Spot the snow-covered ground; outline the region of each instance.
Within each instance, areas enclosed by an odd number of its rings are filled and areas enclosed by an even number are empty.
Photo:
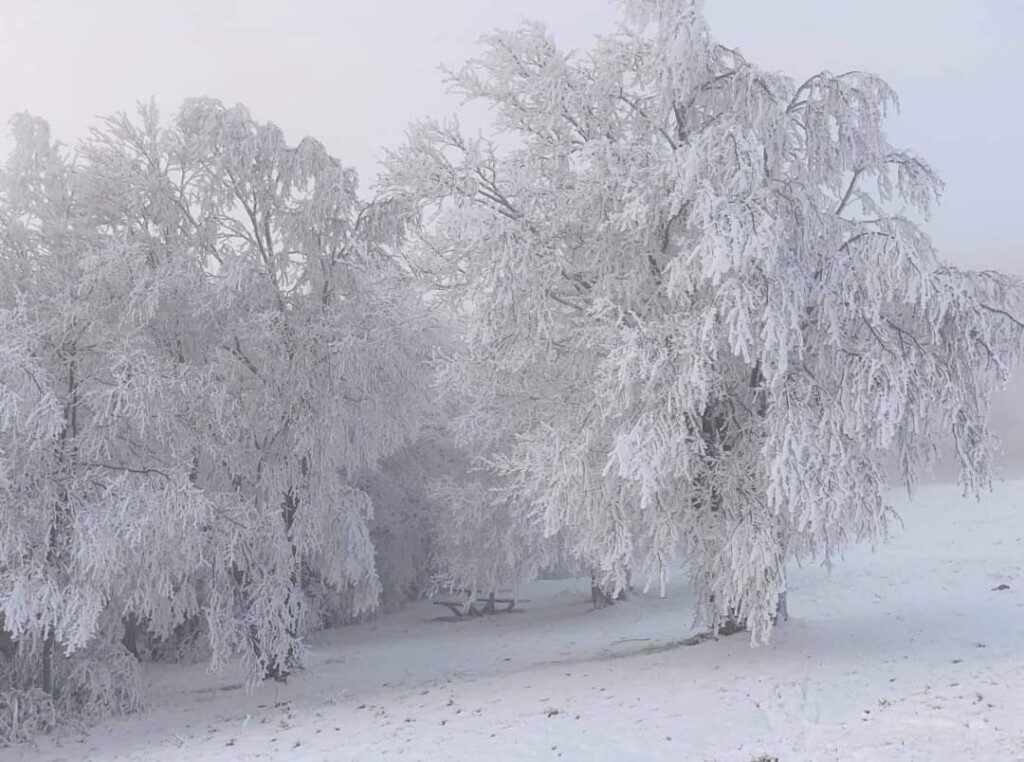
[[[794,570],[789,598],[790,618],[767,647],[751,649],[743,634],[690,647],[679,644],[690,632],[690,598],[681,582],[662,600],[651,594],[596,612],[590,610],[588,580],[543,582],[530,586],[524,612],[465,621],[436,621],[446,610],[424,603],[364,625],[323,633],[312,640],[307,669],[283,686],[270,683],[246,695],[237,675],[208,675],[203,668],[159,667],[149,671],[151,707],[142,715],[26,746],[0,750],[0,759],[181,761],[279,759],[300,762],[331,760],[736,760],[747,762],[763,753],[784,762],[800,760],[1024,760],[1024,482],[1003,482],[978,505],[950,486],[923,488],[913,504],[897,500],[906,529],[895,528],[892,541],[876,550],[856,548],[830,574],[818,566]]]

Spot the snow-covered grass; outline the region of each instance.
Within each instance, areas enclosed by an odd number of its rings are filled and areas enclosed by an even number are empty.
[[[747,762],[763,754],[781,760],[1024,760],[1024,512],[1024,482],[1003,482],[979,504],[961,498],[956,487],[923,488],[913,504],[897,501],[906,526],[875,552],[857,547],[830,574],[818,566],[794,570],[789,598],[791,619],[776,632],[772,645],[752,650],[742,634],[692,647],[679,645],[690,632],[690,598],[680,582],[664,601],[651,594],[595,612],[590,610],[588,580],[541,582],[528,588],[523,612],[464,621],[436,621],[448,612],[425,602],[367,624],[325,632],[312,640],[307,669],[283,686],[265,683],[252,695],[242,691],[240,675],[207,675],[203,668],[162,666],[149,670],[151,708],[143,715],[94,728],[86,736],[71,733],[0,752],[1,759],[174,761],[280,759],[298,762],[329,760],[736,760]]]

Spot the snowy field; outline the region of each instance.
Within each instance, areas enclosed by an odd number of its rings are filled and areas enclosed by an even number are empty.
[[[680,583],[662,600],[651,594],[596,612],[590,610],[588,580],[545,582],[530,586],[523,612],[466,621],[439,621],[445,610],[425,602],[367,624],[323,633],[312,640],[307,669],[282,686],[270,682],[247,696],[237,675],[208,675],[202,667],[159,666],[150,672],[150,709],[142,715],[23,747],[0,750],[3,760],[98,760],[177,761],[282,759],[297,762],[332,760],[750,760],[764,754],[784,762],[803,760],[1024,760],[1024,579],[1024,482],[1003,482],[979,504],[961,499],[953,487],[925,487],[912,505],[897,501],[906,526],[875,552],[858,547],[830,574],[818,567],[794,570],[789,601],[791,618],[767,648],[751,649],[743,634],[691,647],[679,644],[690,632],[690,599]]]

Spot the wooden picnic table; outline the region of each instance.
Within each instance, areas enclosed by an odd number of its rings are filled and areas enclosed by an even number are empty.
[[[454,614],[459,617],[468,616],[480,616],[498,613],[498,603],[504,607],[499,610],[505,612],[511,612],[514,608],[518,601],[514,598],[498,598],[493,592],[484,597],[476,595],[462,600],[434,600],[433,604],[447,607]]]

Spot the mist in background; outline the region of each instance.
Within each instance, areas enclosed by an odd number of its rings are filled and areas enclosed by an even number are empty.
[[[135,103],[153,98],[169,114],[188,96],[204,95],[246,104],[258,120],[275,120],[293,141],[309,133],[324,142],[330,152],[359,169],[365,186],[371,185],[385,147],[399,144],[410,119],[450,114],[458,103],[441,92],[439,63],[456,65],[473,55],[478,36],[497,27],[511,27],[526,17],[544,21],[564,48],[580,48],[615,26],[618,8],[598,0],[429,0],[234,0],[139,3],[132,0],[39,0],[4,5],[0,18],[0,120],[26,109],[51,121],[55,134],[69,144],[84,135],[97,116],[135,109]],[[820,0],[704,0],[714,35],[763,67],[781,70],[799,81],[819,70],[865,69],[883,75],[900,93],[903,111],[890,122],[893,139],[928,158],[948,184],[942,204],[928,227],[945,258],[961,267],[994,268],[1024,276],[1020,239],[1024,168],[1021,85],[1024,80],[1024,3],[1019,0],[859,0],[855,3],[827,3]],[[1020,379],[997,404],[994,427],[1004,442],[1003,472],[1024,475],[1024,391]],[[952,469],[942,465],[936,477],[949,478]],[[10,144],[4,133],[0,148],[5,154]]]

